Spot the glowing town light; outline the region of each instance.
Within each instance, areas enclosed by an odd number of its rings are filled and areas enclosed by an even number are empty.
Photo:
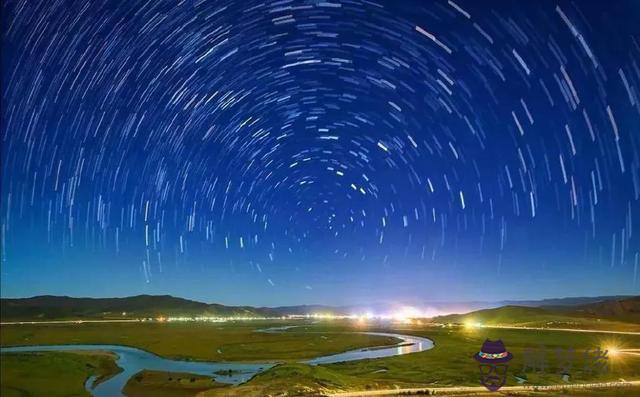
[[[465,320],[464,325],[465,328],[473,329],[475,328],[479,328],[483,326],[483,324],[479,322],[469,319],[470,320]]]

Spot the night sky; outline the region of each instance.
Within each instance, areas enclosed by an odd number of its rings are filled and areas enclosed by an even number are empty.
[[[389,301],[402,302],[486,300],[639,293],[640,284],[640,3],[636,1],[273,1],[131,1],[6,0],[2,10],[2,242],[1,295],[7,297],[55,294],[78,296],[120,296],[144,293],[167,294],[226,304],[274,305],[308,303],[341,304]]]

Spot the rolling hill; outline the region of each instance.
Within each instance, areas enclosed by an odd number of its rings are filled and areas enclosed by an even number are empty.
[[[613,300],[607,300],[579,306],[572,308],[572,311],[577,315],[611,319],[640,323],[640,296],[625,299]]]
[[[509,300],[498,302],[500,307],[509,305],[537,307],[548,306],[577,306],[606,301],[621,300],[631,298],[634,296],[626,295],[615,295],[611,296],[581,297],[570,297],[534,300]]]
[[[247,306],[228,306],[217,304],[210,304],[164,295],[158,296],[142,295],[122,298],[75,298],[63,296],[38,296],[30,298],[8,299],[0,299],[0,318],[4,321],[29,320],[118,318],[132,318],[166,316],[242,316],[253,317],[278,315],[276,311],[265,308],[255,308]]]
[[[509,305],[497,308],[480,310],[468,313],[434,317],[432,321],[440,323],[478,323],[486,325],[504,325],[546,327],[562,327],[575,328],[586,325],[592,326],[596,325],[621,327],[626,329],[631,328],[640,328],[640,296],[628,298],[608,300],[574,306],[550,306],[534,307]]]

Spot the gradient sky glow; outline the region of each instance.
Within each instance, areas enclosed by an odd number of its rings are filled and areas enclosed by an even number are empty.
[[[8,0],[3,2],[2,81],[1,296],[6,297],[56,294],[78,296],[120,296],[144,293],[173,295],[220,303],[263,305],[488,300],[639,293],[640,284],[640,4],[635,1],[337,1],[50,1]]]

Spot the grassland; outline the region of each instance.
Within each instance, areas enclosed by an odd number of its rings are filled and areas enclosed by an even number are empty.
[[[280,333],[254,332],[262,328],[292,324],[280,322],[270,323],[249,321],[245,322],[211,323],[159,323],[155,322],[133,323],[99,323],[30,325],[4,325],[0,327],[0,346],[45,344],[118,344],[136,347],[169,358],[217,361],[236,361],[251,362],[280,361],[292,362],[358,348],[394,344],[398,339],[384,337],[342,333],[327,329],[322,333],[298,332],[296,328]]]
[[[346,375],[322,366],[313,366],[297,363],[299,364],[285,364],[279,365],[263,373],[257,375],[247,383],[236,387],[229,388],[211,389],[199,394],[198,397],[234,397],[238,396],[249,397],[280,396],[317,396],[333,390],[352,388],[363,389],[367,387],[367,380],[361,380],[356,376]]]
[[[47,352],[45,353],[10,353],[0,355],[0,395],[4,397],[45,397],[90,396],[83,385],[90,376],[96,376],[96,382],[103,381],[121,371],[115,363],[115,357],[111,354],[95,352],[89,353]]]
[[[154,371],[141,371],[130,379],[127,383],[123,391],[126,396],[131,397],[153,397],[157,396],[170,397],[192,397],[203,391],[220,387],[228,387],[218,383],[211,377],[197,375],[185,373],[178,373]]]
[[[360,330],[390,331],[428,337],[436,342],[433,349],[419,353],[372,360],[366,360],[312,367],[300,364],[279,366],[257,376],[240,388],[211,390],[202,394],[207,397],[256,396],[271,394],[277,391],[286,392],[290,395],[301,395],[340,390],[359,390],[416,387],[479,386],[477,363],[471,358],[486,338],[503,340],[515,357],[510,363],[507,385],[518,385],[515,375],[526,377],[528,384],[544,385],[562,383],[559,367],[556,358],[556,350],[574,348],[575,352],[571,383],[592,382],[625,379],[637,379],[640,372],[640,356],[610,356],[610,372],[598,375],[584,373],[582,357],[586,349],[616,346],[621,348],[640,347],[640,336],[581,333],[568,332],[454,327],[450,328],[416,326],[393,327],[393,329],[361,326]],[[524,351],[528,348],[546,348],[546,368],[540,372],[524,371]],[[626,390],[604,391],[593,391],[593,396],[612,396],[627,392]],[[335,324],[330,327],[334,330],[354,330],[346,324],[339,325]],[[308,331],[322,332],[328,326],[319,325],[308,328]],[[636,387],[629,395],[639,395],[632,393],[640,391]]]
[[[598,347],[640,348],[640,336],[588,333],[461,327],[435,327],[431,324],[398,325],[360,324],[344,321],[292,324],[303,326],[272,334],[253,331],[269,326],[283,326],[286,322],[266,323],[262,322],[209,324],[187,323],[168,324],[164,323],[43,325],[2,326],[0,334],[0,342],[3,346],[47,343],[104,343],[137,346],[164,356],[221,361],[258,361],[276,360],[282,363],[237,387],[218,385],[208,377],[189,377],[164,373],[144,372],[138,382],[134,376],[127,386],[127,394],[133,397],[156,395],[161,389],[164,395],[175,396],[228,397],[278,395],[315,395],[329,391],[416,387],[475,386],[479,385],[477,363],[471,358],[485,339],[502,339],[514,356],[510,363],[507,385],[518,385],[515,375],[528,379],[526,384],[546,385],[562,383],[561,370],[556,354],[560,350],[574,349],[571,383],[606,381],[623,379],[638,379],[640,372],[640,356],[620,355],[609,356],[610,372],[601,374],[585,374],[583,356],[586,350]],[[415,354],[318,366],[295,363],[303,359],[361,347],[393,343],[390,339],[369,337],[352,333],[358,331],[384,331],[428,337],[436,343],[433,349]],[[525,350],[530,348],[545,349],[545,368],[541,371],[526,371],[524,367]],[[564,392],[555,395],[584,395],[593,397],[639,395],[637,389],[632,390]],[[78,391],[88,374],[76,377]],[[15,355],[2,355],[3,371],[7,358]],[[21,366],[20,362],[13,362],[13,366]],[[17,375],[6,373],[10,378]],[[546,391],[545,396],[554,395]]]
[[[478,368],[472,357],[480,348],[485,339],[502,339],[514,358],[509,364],[511,375],[526,375],[530,384],[553,384],[561,382],[556,355],[557,350],[575,349],[572,382],[608,380],[640,374],[640,356],[625,356],[623,361],[612,357],[610,362],[612,366],[610,373],[597,376],[583,374],[583,357],[585,350],[600,347],[605,348],[613,345],[623,347],[640,347],[640,336],[620,335],[612,337],[605,334],[575,333],[571,332],[476,328],[425,328],[418,325],[394,330],[398,332],[428,337],[435,341],[435,347],[429,351],[403,356],[398,356],[381,359],[328,365],[328,368],[344,374],[372,380],[389,382],[399,386],[432,385],[478,385]],[[532,348],[546,350],[544,372],[540,373],[523,372],[525,351]],[[516,379],[512,376],[506,384],[517,385]]]

